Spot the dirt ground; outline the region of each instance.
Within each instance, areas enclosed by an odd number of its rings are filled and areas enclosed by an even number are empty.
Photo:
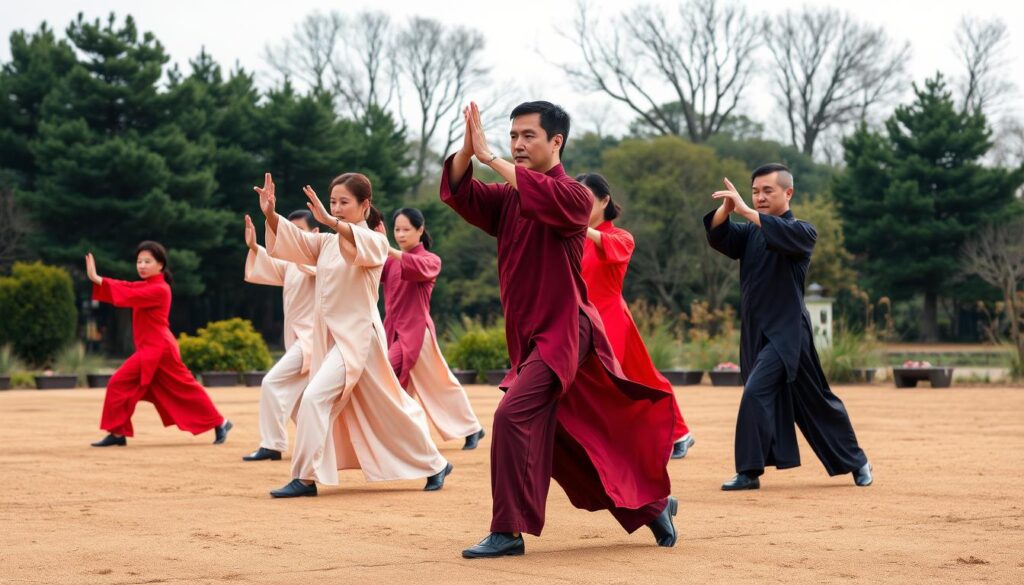
[[[160,425],[152,405],[141,404],[134,420],[138,435],[126,448],[93,449],[87,444],[103,435],[97,428],[102,397],[100,390],[0,392],[0,583],[302,583],[390,584],[581,583],[1023,583],[1024,572],[1024,388],[970,388],[900,390],[880,385],[838,388],[875,470],[875,486],[857,489],[849,476],[829,478],[805,443],[803,468],[768,472],[757,492],[724,493],[718,485],[732,475],[732,438],[740,390],[706,386],[678,388],[678,395],[697,442],[687,459],[670,462],[674,493],[680,500],[678,545],[671,549],[658,549],[646,528],[627,536],[608,515],[574,510],[556,484],[552,486],[544,537],[527,539],[527,557],[465,561],[459,551],[486,535],[490,509],[487,438],[478,451],[462,452],[457,441],[440,445],[456,467],[443,492],[424,494],[421,481],[367,484],[359,472],[344,472],[342,486],[323,488],[320,497],[273,501],[266,492],[289,481],[289,462],[242,463],[240,456],[258,445],[257,388],[213,389],[214,401],[237,425],[225,446],[211,446],[212,432],[196,437]],[[471,399],[487,430],[500,393],[490,387],[471,387]]]

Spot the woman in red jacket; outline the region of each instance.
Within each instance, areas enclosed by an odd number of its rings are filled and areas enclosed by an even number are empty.
[[[608,339],[626,377],[646,385],[672,391],[671,384],[657,370],[652,362],[622,294],[624,280],[635,245],[631,233],[614,226],[613,222],[620,214],[620,208],[612,199],[609,183],[600,175],[595,173],[577,175],[576,180],[586,186],[595,197],[583,254],[582,275],[586,283],[590,299],[600,313]],[[672,459],[684,458],[694,442],[676,402],[676,426],[673,436],[674,442]]]
[[[139,244],[136,254],[136,265],[141,281],[124,281],[98,276],[92,253],[85,256],[88,278],[94,283],[93,299],[132,309],[133,337],[136,350],[112,376],[106,391],[100,428],[110,433],[103,439],[91,445],[95,447],[126,446],[126,437],[133,436],[131,417],[138,402],[144,400],[153,403],[165,426],[176,424],[180,429],[196,434],[215,429],[215,444],[223,443],[233,425],[217,411],[205,390],[182,363],[177,343],[169,328],[168,318],[171,304],[171,275],[167,265],[167,252],[161,244],[150,240]]]

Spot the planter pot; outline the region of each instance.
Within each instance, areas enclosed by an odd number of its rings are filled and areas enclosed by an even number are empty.
[[[876,368],[858,368],[853,370],[854,381],[868,383],[872,383],[877,370]]]
[[[245,372],[243,375],[245,385],[251,387],[257,387],[262,385],[262,382],[267,372],[261,371],[253,371],[249,372]]]
[[[673,386],[692,385],[696,385],[700,384],[703,378],[704,372],[700,370],[690,370],[672,369],[670,370],[661,370],[660,372]]]
[[[239,376],[237,372],[202,372],[201,376],[203,385],[207,387],[222,387],[235,386],[239,385]]]
[[[475,384],[477,379],[477,371],[468,370],[454,369],[452,372],[458,382],[463,385]]]
[[[507,369],[498,369],[496,370],[487,370],[485,373],[486,380],[488,384],[495,386],[499,385],[504,378],[507,374],[509,370]]]
[[[105,388],[107,387],[112,376],[111,374],[90,374],[86,376],[87,380],[87,384],[89,388]]]
[[[11,385],[11,377],[6,375],[2,375],[4,376],[0,376],[0,391],[10,389]]]
[[[740,371],[713,371],[708,372],[713,386],[742,386],[743,384]]]
[[[49,376],[34,376],[37,389],[41,390],[60,389],[71,389],[77,387],[78,375],[66,375],[58,374]]]
[[[951,386],[954,368],[950,367],[898,368],[893,368],[894,383],[897,388],[909,388],[916,387],[919,381],[928,381],[932,388],[947,388]]]

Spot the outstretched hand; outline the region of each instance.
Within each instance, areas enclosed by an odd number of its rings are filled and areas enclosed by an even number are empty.
[[[90,281],[98,285],[102,284],[102,279],[98,274],[96,268],[95,260],[91,252],[90,252],[85,255],[86,272]]]
[[[337,219],[329,214],[323,204],[314,191],[311,186],[307,185],[302,189],[308,199],[307,206],[317,221],[332,228],[336,227],[338,223]]]
[[[275,196],[275,187],[270,173],[265,173],[265,179],[263,187],[253,186],[254,190],[259,194],[260,207],[265,216],[269,217],[275,214],[276,199]]]
[[[245,216],[245,242],[248,248],[254,252],[256,252],[258,248],[256,232],[256,229],[250,217],[247,213]]]

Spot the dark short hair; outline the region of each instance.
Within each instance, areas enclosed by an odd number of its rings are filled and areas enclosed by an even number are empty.
[[[609,184],[603,176],[597,173],[584,173],[576,176],[576,180],[587,187],[600,199],[608,199],[608,204],[604,210],[604,220],[611,221],[617,218],[621,215],[621,208],[612,198]]]
[[[781,163],[769,163],[760,166],[753,171],[751,178],[751,185],[754,181],[758,177],[775,173],[780,173],[780,186],[787,189],[793,187],[793,176],[789,167]]]
[[[546,101],[532,101],[519,104],[511,112],[510,119],[525,115],[536,113],[540,115],[540,124],[547,136],[549,143],[555,135],[561,134],[564,138],[558,154],[562,155],[568,141],[570,128],[570,117],[566,111],[559,106]]]
[[[304,219],[307,225],[307,227],[311,230],[318,227],[317,223],[312,213],[307,209],[300,209],[291,212],[287,217],[288,220]]]

